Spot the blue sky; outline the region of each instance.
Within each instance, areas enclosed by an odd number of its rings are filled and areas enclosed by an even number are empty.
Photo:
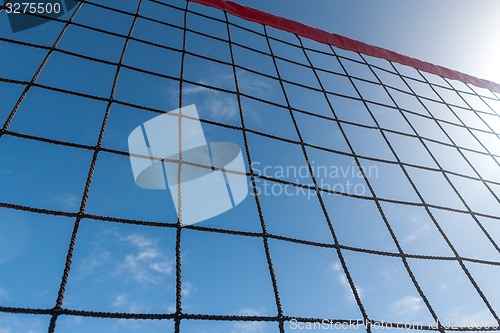
[[[262,213],[270,237],[268,241],[284,314],[291,317],[346,319],[363,318],[334,244],[327,217],[335,231],[346,266],[370,320],[428,323],[433,320],[400,257],[365,253],[369,250],[389,254],[399,254],[388,224],[404,253],[415,255],[407,263],[439,318],[445,323],[497,324],[465,272],[469,272],[496,312],[500,313],[500,301],[495,284],[500,276],[499,253],[494,244],[500,243],[500,193],[499,162],[500,102],[497,94],[474,88],[481,96],[457,81],[450,86],[440,78],[380,60],[367,58],[376,76],[358,55],[335,49],[343,57],[339,62],[328,47],[303,39],[305,46],[324,52],[307,51],[321,81],[328,94],[302,87],[293,82],[319,89],[321,85],[312,71],[299,64],[309,64],[301,49],[276,39],[297,45],[297,38],[269,27],[268,31],[287,99],[276,77],[276,70],[272,58],[234,44],[234,62],[264,75],[240,68],[236,70],[241,96],[204,87],[235,91],[232,67],[194,56],[200,55],[231,63],[229,45],[189,31],[186,35],[185,79],[182,105],[196,104],[207,141],[233,142],[241,147],[246,170],[254,169]],[[129,42],[103,138],[103,150],[98,155],[85,212],[90,215],[81,220],[63,305],[66,309],[132,313],[175,313],[175,243],[177,214],[169,191],[145,190],[135,185],[129,157],[108,150],[128,152],[127,139],[132,130],[161,113],[178,108],[180,84],[175,80],[143,73],[139,69],[178,78],[181,61],[180,52],[139,42],[143,40],[182,50],[182,31],[140,17]],[[58,48],[51,56],[34,86],[29,89],[8,129],[11,133],[0,137],[0,202],[70,213],[79,211],[94,146],[103,120],[116,67],[66,54],[70,52],[117,63],[125,39],[70,25]],[[253,192],[237,207],[196,226],[247,232],[249,237],[189,229],[182,230],[182,300],[184,313],[275,317],[277,309],[262,238],[254,236],[262,231],[258,209]],[[75,218],[9,209],[0,207],[0,306],[43,309],[54,308]],[[47,50],[1,41],[0,54],[6,66],[0,67],[0,120],[3,125],[25,86],[4,80],[30,81]],[[57,320],[56,332],[173,332],[173,321],[125,320],[63,316]],[[296,4],[283,7],[256,2],[254,6],[381,46],[381,32],[353,23],[347,14],[340,23],[330,19],[325,9],[319,17]],[[74,21],[123,35],[128,33],[133,17],[84,4]],[[277,323],[183,320],[180,332],[279,332]],[[63,25],[55,21],[17,34],[10,33],[5,14],[0,14],[1,38],[51,46]],[[0,333],[47,331],[50,316],[0,314]],[[140,14],[182,26],[184,12],[145,0]],[[191,13],[187,17],[188,28],[227,39],[226,25]],[[265,38],[231,25],[232,41],[269,53]],[[461,257],[494,263],[465,262],[466,271],[454,260],[425,260],[418,256],[455,257],[443,233]],[[321,194],[316,193],[289,109],[288,100]],[[240,102],[247,129],[247,138],[253,165],[248,164],[239,112]],[[22,138],[18,133],[82,145],[78,148]],[[109,222],[109,218],[166,223],[164,227]],[[104,3],[133,13],[138,2],[108,1]],[[223,19],[221,12],[191,3],[191,10]],[[230,22],[263,33],[263,27],[229,16]],[[359,15],[367,18],[370,8],[379,12],[384,8],[365,5]],[[388,87],[387,92],[375,83],[378,76]],[[344,13],[353,13],[353,5],[344,4]],[[286,333],[295,331],[289,322],[284,323]],[[346,68],[357,88],[343,75]],[[418,194],[431,206],[426,211]],[[97,96],[93,100],[70,92]],[[183,6],[182,0],[171,0],[172,5]],[[391,30],[389,22],[377,29]],[[69,90],[66,94],[46,87]],[[315,242],[317,246],[305,245],[300,241]],[[243,176],[251,189],[251,177]],[[367,177],[362,178],[357,162]],[[492,237],[489,241],[480,226]]]

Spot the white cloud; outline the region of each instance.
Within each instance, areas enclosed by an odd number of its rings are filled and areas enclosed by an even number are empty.
[[[453,288],[457,288],[462,284],[464,283],[464,278],[461,276],[459,276],[459,277],[452,280],[448,281],[448,283],[441,283],[439,287],[440,291],[443,292],[447,292],[451,289]]]
[[[330,267],[333,271],[338,272],[340,272],[342,268],[340,263],[338,262],[335,263],[330,266]]]
[[[115,298],[112,304],[112,305],[115,309],[119,311],[123,311],[133,313],[142,313],[149,312],[149,307],[145,306],[129,300],[129,296],[126,294],[120,294],[115,297]]]
[[[233,324],[234,328],[230,333],[261,333],[265,331],[265,323],[261,322],[240,322]],[[261,316],[263,313],[263,311],[252,308],[247,308],[240,310],[238,314],[244,316]]]
[[[187,95],[191,94],[206,93],[217,93],[217,91],[203,87],[204,86],[189,85],[191,86],[183,87],[183,94]],[[201,84],[205,84],[207,83],[199,82]]]
[[[138,233],[126,235],[121,234],[114,229],[109,229],[96,236],[97,238],[90,244],[92,249],[88,255],[79,262],[76,277],[78,279],[86,278],[92,275],[98,280],[118,279],[126,283],[133,281],[145,284],[160,284],[164,282],[165,277],[173,273],[174,262],[160,247],[157,239],[147,237]]]
[[[189,86],[183,89],[183,94],[191,97],[196,100],[197,109],[202,113],[210,112],[212,118],[216,120],[223,121],[234,119],[239,116],[239,110],[235,97],[222,92],[200,86]]]
[[[114,301],[112,305],[115,307],[121,307],[124,305],[128,304],[128,299],[127,295],[123,294],[116,296]]]
[[[206,88],[202,86],[192,85],[183,86],[183,95],[190,97],[195,103],[200,112],[206,111],[210,112],[211,118],[221,122],[235,119],[239,117],[239,108],[236,98],[233,94],[228,94],[217,90]],[[269,95],[273,93],[271,88],[264,80],[259,80],[258,76],[254,75],[242,70],[238,70],[237,75],[239,86],[241,90],[248,94]],[[197,83],[215,87],[234,86],[234,76],[231,74],[225,75],[221,75],[212,68],[210,77],[200,78]],[[167,94],[173,98],[177,98],[179,91],[176,89],[171,89]]]
[[[57,196],[53,198],[52,197],[52,201],[57,202],[64,209],[69,210],[78,209],[80,206],[81,198],[73,194],[71,194],[67,193],[67,194]]]
[[[428,222],[421,221],[415,216],[411,216],[410,219],[412,223],[413,221],[413,225],[418,225],[418,227],[409,235],[404,238],[404,241],[410,243],[410,242],[414,242],[421,238],[423,236],[430,231],[430,226]]]
[[[8,291],[1,287],[0,288],[0,301],[5,301],[10,299],[10,297]]]
[[[147,332],[151,330],[157,331],[165,329],[164,322],[160,321],[142,320],[118,319],[112,327],[111,331],[116,332],[129,331],[133,330],[139,332]],[[128,295],[124,293],[117,295],[111,305],[113,306],[115,310],[119,312],[136,313],[148,313],[152,311],[148,306],[139,304],[130,300]],[[154,326],[158,329],[153,329]]]
[[[17,315],[7,314],[0,317],[0,333],[33,333],[46,331],[46,324],[36,317],[27,315]]]
[[[169,262],[155,262],[157,263],[152,263],[150,266],[151,269],[156,272],[161,273],[171,274],[172,272],[172,264]]]
[[[118,319],[112,327],[111,332],[133,331],[142,332],[157,331],[161,331],[165,330],[165,322],[163,321],[140,320]],[[125,293],[121,293],[116,295],[111,305],[117,312],[136,313],[151,313],[151,308],[146,305],[142,305],[130,300],[129,295]],[[175,312],[175,306],[173,306],[173,311],[167,311],[170,312]]]
[[[269,85],[264,81],[259,79],[254,75],[246,71],[238,70],[237,73],[240,89],[242,88],[247,93],[256,93],[260,95],[268,95],[273,93],[273,92]]]
[[[479,312],[467,313],[467,310],[462,307],[457,307],[450,310],[450,313],[447,319],[451,320],[454,325],[461,326],[481,327],[482,326],[496,326],[497,324],[496,320],[494,319],[489,310],[485,309]]]
[[[166,309],[168,313],[175,313],[176,311],[176,306],[175,304],[172,304],[168,305]]]
[[[351,302],[355,302],[355,299],[353,291],[349,282],[347,278],[344,273],[338,273],[337,275],[337,279],[344,288],[345,292],[345,296],[347,300]],[[357,292],[360,298],[362,296],[364,292],[362,288],[358,286],[355,286]]]
[[[193,284],[189,282],[184,282],[182,285],[182,296],[185,297],[189,297],[192,293],[196,291],[196,290]]]
[[[405,296],[391,303],[390,308],[391,315],[395,317],[400,321],[410,320],[416,317],[416,316],[423,308],[423,302],[420,297],[414,296]]]
[[[75,328],[75,326],[77,326],[83,323],[83,318],[79,316],[63,316],[58,319],[57,324],[59,326],[61,326],[69,328]]]
[[[202,106],[208,110],[212,111],[216,119],[221,120],[229,120],[237,118],[239,115],[239,108],[235,100],[226,95],[219,94],[219,96],[211,96],[203,101]]]
[[[169,260],[165,254],[160,249],[156,240],[148,238],[142,235],[135,233],[121,239],[121,241],[136,248],[134,252],[126,255],[122,262],[118,265],[116,274],[124,274],[124,277],[128,277],[140,283],[151,283],[156,284],[161,283],[164,276],[172,274],[174,265],[173,261]]]
[[[329,270],[334,272],[336,280],[344,287],[345,295],[346,299],[351,302],[355,302],[354,294],[347,278],[344,272],[340,263],[336,261],[336,263],[330,265]],[[360,298],[363,293],[363,289],[359,286],[355,286],[355,287]]]
[[[13,174],[12,170],[11,170],[0,168],[0,174]],[[0,332],[1,333],[1,330]]]
[[[87,277],[95,272],[99,267],[103,267],[109,262],[111,258],[111,254],[109,251],[101,249],[96,249],[91,255],[83,259],[78,267],[76,278],[81,279]]]

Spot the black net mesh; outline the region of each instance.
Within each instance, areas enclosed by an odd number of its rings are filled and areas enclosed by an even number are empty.
[[[12,33],[1,29],[0,118],[3,124],[0,134],[0,194],[2,255],[0,261],[0,324],[7,330],[55,332],[111,331],[182,332],[289,332],[308,324],[316,330],[355,323],[357,329],[369,331],[383,324],[388,329],[499,331],[500,224],[500,100],[498,94],[387,61],[333,47],[241,19],[222,11],[179,0],[78,2],[74,10],[26,32]],[[127,187],[132,179],[126,139],[131,130],[151,118],[189,104],[196,104],[207,135],[241,145],[247,172],[232,172],[248,180],[250,192],[245,209],[233,211],[227,219],[189,225],[157,206],[156,196]],[[32,230],[31,239],[41,238],[38,247],[18,256],[22,243],[10,244],[26,223]],[[115,280],[136,291],[136,296],[115,293],[111,302],[97,284]],[[115,256],[125,243],[144,250],[143,256],[123,255],[129,266],[120,266]],[[263,308],[248,300],[261,297],[260,286],[267,286]],[[143,230],[166,244],[164,249],[142,235]],[[90,270],[104,263],[103,274]],[[182,155],[172,163],[184,166]],[[138,288],[124,282],[129,276]],[[160,300],[164,289],[171,294]],[[254,276],[259,269],[266,274]]]

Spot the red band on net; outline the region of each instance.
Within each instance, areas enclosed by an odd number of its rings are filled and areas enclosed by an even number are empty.
[[[238,4],[231,1],[223,0],[191,0],[191,1],[222,10],[246,20],[265,25],[302,36],[316,41],[321,43],[328,44],[343,49],[383,59],[405,65],[433,74],[450,79],[459,81],[500,93],[500,84],[463,73],[403,55],[386,49],[371,45],[319,29],[288,19],[284,18]]]

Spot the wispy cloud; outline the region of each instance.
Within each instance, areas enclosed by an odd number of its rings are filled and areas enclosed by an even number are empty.
[[[128,295],[126,294],[120,294],[115,297],[115,298],[112,304],[112,305],[117,311],[121,311],[133,313],[145,313],[150,311],[150,308],[144,305],[141,305],[135,302],[131,301],[130,300]]]
[[[83,318],[78,316],[64,316],[59,318],[58,321],[58,326],[60,326],[68,328],[73,329],[77,326],[83,323]]]
[[[156,284],[161,283],[163,277],[172,273],[174,264],[160,249],[155,239],[151,239],[137,233],[126,236],[120,240],[123,242],[136,248],[135,249],[132,254],[126,255],[122,262],[118,266],[117,274],[123,274],[140,283],[151,283]]]
[[[265,324],[262,322],[243,322],[241,323],[236,323],[233,325],[234,327],[231,333],[261,333],[265,331]],[[252,308],[246,308],[239,311],[238,314],[244,316],[260,316],[263,314],[263,310],[259,310]]]
[[[390,304],[390,309],[391,315],[397,318],[401,321],[405,321],[414,319],[423,309],[423,302],[420,297],[414,296],[406,296],[397,300]]]
[[[226,121],[234,119],[238,117],[239,113],[238,105],[234,96],[215,90],[199,86],[190,85],[183,89],[183,94],[189,97],[190,100],[194,100],[197,107],[200,113],[210,114],[213,119],[220,121]],[[207,84],[204,82],[199,82],[203,83]]]
[[[330,266],[331,270],[332,270],[336,272],[340,272],[342,269],[341,264],[338,262],[335,263],[330,265],[332,266]]]
[[[235,119],[239,117],[239,107],[235,95],[204,87],[195,85],[186,85],[182,91],[184,96],[195,103],[198,109],[201,113],[208,112],[213,120],[224,122]],[[241,91],[247,94],[261,96],[268,96],[273,93],[271,87],[262,79],[257,75],[241,70],[237,71],[238,84]],[[234,87],[234,76],[231,74],[222,75],[216,72],[214,68],[209,69],[211,75],[206,77],[200,78],[197,83],[209,86],[220,87]],[[178,90],[171,90],[168,94],[172,97],[178,97]]]
[[[97,235],[91,245],[92,249],[86,257],[82,258],[77,266],[78,268],[76,275],[78,279],[85,279],[92,275],[98,280],[105,280],[118,278],[125,283],[136,282],[143,284],[160,284],[164,282],[165,277],[172,274],[174,262],[161,248],[157,239],[137,233],[124,235],[113,229]]]
[[[267,84],[264,80],[260,79],[255,75],[249,72],[242,70],[238,70],[237,73],[240,89],[244,90],[248,94],[268,95],[272,94],[273,92],[269,84]]]
[[[239,114],[239,109],[236,101],[232,98],[227,95],[221,95],[219,92],[219,96],[211,96],[202,102],[202,107],[212,111],[216,119],[221,121],[226,120],[232,120],[237,118]]]
[[[115,332],[129,331],[144,332],[152,331],[157,332],[165,330],[168,326],[166,326],[164,321],[138,320],[122,319],[118,319],[112,327],[110,331]],[[119,293],[114,299],[111,305],[117,312],[136,313],[149,313],[153,310],[146,305],[139,304],[131,300],[128,294],[124,293]],[[175,304],[171,307],[167,308],[167,312],[175,313]]]
[[[413,222],[413,225],[418,225],[418,227],[409,235],[404,238],[404,241],[408,243],[417,241],[419,239],[423,236],[430,231],[430,227],[429,223],[425,221],[421,221],[415,216],[411,216],[409,221]]]
[[[12,170],[0,168],[0,174],[13,174],[13,171]]]
[[[0,317],[0,333],[28,333],[43,332],[46,328],[45,323],[41,320],[37,318],[31,317],[21,318],[11,314],[7,314]]]
[[[7,290],[1,287],[0,288],[0,301],[5,301],[10,300],[10,298],[9,294]]]
[[[192,295],[196,290],[195,286],[192,283],[188,282],[184,282],[182,285],[182,296],[184,297],[188,297]]]
[[[81,198],[73,194],[72,194],[66,193],[68,194],[59,195],[52,198],[51,201],[55,202],[63,209],[67,210],[71,210],[78,209],[80,205],[81,199]]]
[[[452,320],[455,325],[460,326],[478,327],[483,326],[496,326],[497,322],[486,308],[481,311],[471,311],[463,307],[455,307],[450,309],[446,319]]]
[[[448,283],[441,283],[439,286],[440,291],[443,292],[447,292],[451,289],[452,290],[460,287],[465,281],[462,275],[452,280],[448,281]]]
[[[175,313],[176,311],[176,306],[175,304],[171,304],[166,307],[167,313]]]
[[[202,93],[214,93],[214,94],[218,93],[218,91],[206,88],[206,87],[194,85],[189,85],[191,86],[183,87],[183,94],[188,95],[190,95]],[[208,84],[205,82],[201,82],[201,81],[197,83],[204,84]]]
[[[89,257],[83,258],[81,262],[78,266],[77,277],[79,279],[87,277],[95,272],[98,268],[107,266],[111,259],[111,254],[108,250],[102,249],[94,249]]]
[[[336,280],[343,286],[345,293],[345,297],[348,301],[353,302],[355,302],[355,299],[353,291],[345,274],[342,269],[341,264],[337,262],[331,265],[329,270],[334,272]],[[355,286],[357,292],[360,297],[361,297],[364,292],[362,288],[358,286]]]
[[[150,308],[144,305],[139,304],[130,300],[128,295],[126,293],[122,293],[117,295],[111,305],[117,312],[136,313],[145,313],[152,312]],[[145,321],[141,320],[118,319],[114,325],[113,324],[112,330],[118,332],[126,330],[126,331],[133,330],[140,332],[145,332],[152,328]]]

